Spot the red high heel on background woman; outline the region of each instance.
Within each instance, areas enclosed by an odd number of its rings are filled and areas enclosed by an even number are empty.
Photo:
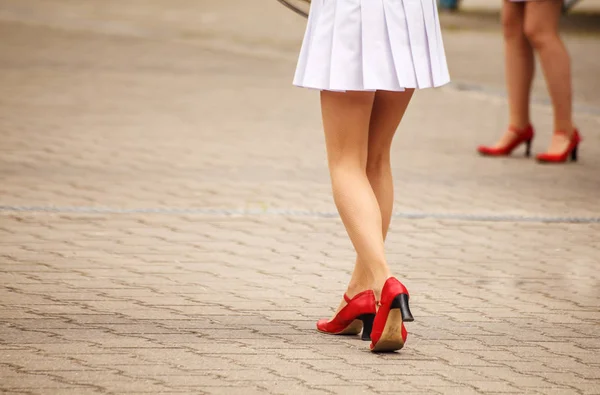
[[[522,129],[518,129],[512,126],[509,127],[509,131],[515,135],[512,141],[507,145],[503,147],[497,147],[479,146],[478,151],[481,155],[490,156],[503,156],[510,155],[514,149],[524,143],[526,146],[525,154],[528,158],[531,154],[531,144],[535,134],[532,126],[530,125]]]
[[[370,340],[370,338],[376,311],[376,302],[374,294],[372,290],[367,290],[358,294],[351,299],[345,294],[344,299],[347,303],[333,319],[329,321],[325,319],[317,321],[317,329],[321,332],[337,335],[357,335],[362,330],[362,340]]]
[[[545,163],[563,163],[567,161],[570,155],[571,161],[575,162],[578,158],[577,156],[579,143],[581,142],[581,138],[577,129],[575,129],[570,139],[570,143],[566,150],[562,153],[558,154],[551,154],[547,153],[539,154],[537,157],[538,162]],[[567,136],[569,134],[565,131],[558,131],[554,133],[557,134]]]
[[[409,308],[409,296],[408,291],[404,285],[394,277],[389,277],[382,290],[381,299],[378,310],[376,314],[371,335],[372,342],[370,347],[373,352],[382,352],[400,350],[404,345],[407,338],[407,332],[403,322],[412,322],[414,319]]]

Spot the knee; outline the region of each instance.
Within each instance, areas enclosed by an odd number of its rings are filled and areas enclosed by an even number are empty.
[[[530,42],[531,46],[539,50],[546,46],[550,45],[554,42],[559,39],[557,33],[557,32],[546,29],[536,25],[533,24],[529,25],[525,25],[524,29],[524,33],[529,42]]]
[[[343,174],[362,173],[364,174],[366,166],[367,161],[366,156],[355,154],[350,154],[347,152],[339,152],[335,155],[332,154],[328,155],[328,166],[332,174]]]

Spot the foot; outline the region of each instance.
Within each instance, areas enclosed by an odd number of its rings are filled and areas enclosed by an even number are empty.
[[[519,139],[522,135],[528,132],[529,126],[530,125],[519,128],[512,126],[509,127],[500,138],[492,148],[499,149],[506,147],[512,144],[515,140]]]
[[[509,128],[505,132],[497,142],[491,148],[498,149],[502,149],[512,144],[516,140],[520,138],[520,132],[526,128],[521,129]]]
[[[375,317],[371,334],[371,350],[375,352],[384,352],[399,350],[404,346],[407,338],[407,332],[403,322],[414,321],[409,308],[409,296],[406,287],[397,279],[392,277],[387,280],[382,288],[380,301],[378,310]]]
[[[360,293],[370,289],[370,287],[364,286],[356,286],[352,287],[348,287],[347,291],[346,292],[346,296],[350,299],[354,298],[354,297]],[[332,319],[336,317],[339,312],[348,304],[344,298],[342,298],[341,302],[337,309],[333,315]]]
[[[322,319],[317,321],[317,329],[321,332],[337,335],[355,335],[363,331],[362,340],[369,340],[376,311],[375,298],[372,290],[366,290],[355,295],[351,298],[344,294],[344,301],[338,313],[330,320]]]
[[[526,156],[530,155],[531,142],[534,136],[533,126],[529,125],[523,128],[517,128],[511,125],[496,144],[492,146],[479,146],[478,150],[480,154],[488,156],[499,156],[510,155],[515,148],[524,143],[526,144]]]
[[[568,133],[566,132],[555,132],[552,137],[550,145],[546,153],[552,155],[559,155],[565,152],[568,148],[571,143],[574,132],[574,130]]]

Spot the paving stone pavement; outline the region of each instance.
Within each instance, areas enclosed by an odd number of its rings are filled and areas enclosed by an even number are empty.
[[[578,97],[577,120],[585,139],[579,164],[541,166],[518,157],[488,161],[473,154],[476,144],[494,139],[506,122],[506,104],[497,87],[502,87],[500,40],[495,32],[448,31],[445,37],[454,76],[473,90],[459,84],[417,93],[393,147],[397,211],[387,244],[390,264],[410,289],[416,322],[410,324],[408,345],[398,353],[374,356],[358,338],[323,336],[314,330],[315,319],[328,316],[339,301],[352,268],[353,252],[331,201],[316,94],[289,86],[303,21],[273,2],[251,8],[247,2],[166,1],[123,2],[0,0],[0,309],[0,394],[388,394],[600,394],[600,201],[599,91],[588,88]],[[569,36],[576,72],[575,88],[595,84],[598,37]],[[543,151],[549,138],[551,114],[540,87],[533,113],[540,135],[534,150]],[[268,30],[280,33],[268,41]]]

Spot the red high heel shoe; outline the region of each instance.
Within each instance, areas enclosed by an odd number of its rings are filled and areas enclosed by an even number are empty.
[[[412,322],[414,319],[409,308],[409,296],[408,291],[404,285],[394,277],[390,277],[386,282],[382,290],[380,306],[376,314],[371,335],[372,342],[370,347],[373,352],[378,352],[393,351],[401,349],[405,344],[407,337],[407,332],[403,322]]]
[[[481,155],[488,156],[503,156],[510,155],[515,148],[524,143],[526,146],[525,154],[528,158],[531,154],[531,144],[535,134],[532,126],[528,125],[525,129],[518,129],[512,126],[509,127],[509,131],[515,134],[514,139],[506,146],[497,148],[485,146],[479,146],[478,151]]]
[[[376,303],[374,294],[372,290],[367,290],[358,294],[351,299],[345,294],[344,298],[347,304],[331,321],[324,319],[317,321],[317,329],[321,332],[337,335],[357,335],[362,330],[362,340],[370,340],[371,333],[376,310]]]
[[[563,163],[567,161],[570,155],[571,161],[575,162],[578,158],[578,148],[579,144],[582,140],[577,129],[574,129],[569,145],[563,153],[559,154],[553,154],[545,153],[537,155],[537,161],[541,163]],[[569,134],[564,131],[558,131],[554,133],[567,136]]]

